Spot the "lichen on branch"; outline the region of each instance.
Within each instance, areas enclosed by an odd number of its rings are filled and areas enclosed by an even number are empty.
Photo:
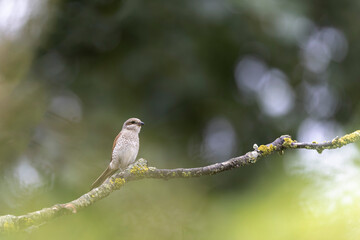
[[[309,149],[316,150],[320,153],[326,149],[335,149],[360,140],[360,129],[354,132],[341,137],[337,137],[330,141],[319,143],[315,142],[307,143],[298,142],[294,140],[288,135],[284,135],[276,139],[272,142],[268,144],[258,146],[254,143],[254,150],[250,151],[243,155],[230,159],[226,161],[202,167],[192,168],[162,169],[158,169],[154,167],[148,167],[146,159],[140,159],[126,170],[116,174],[111,177],[100,186],[72,201],[64,204],[59,204],[20,216],[8,215],[0,216],[0,232],[14,232],[41,225],[53,219],[63,215],[75,214],[79,211],[106,197],[114,191],[122,188],[127,182],[147,178],[169,179],[174,178],[189,178],[215,174],[255,163],[262,157],[278,152],[282,153],[286,150],[291,149]]]

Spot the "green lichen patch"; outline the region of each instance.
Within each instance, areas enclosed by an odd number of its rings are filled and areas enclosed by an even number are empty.
[[[114,185],[116,189],[122,188],[121,187],[125,184],[126,180],[123,178],[115,178],[114,180],[112,179],[111,178],[110,183]]]
[[[354,132],[343,136],[343,137],[333,139],[332,142],[333,146],[339,148],[350,143],[352,143],[356,141],[360,140],[360,130],[358,130]]]
[[[135,165],[130,169],[130,173],[138,176],[144,176],[149,170],[149,168],[147,166],[143,165]]]
[[[245,155],[247,156],[249,160],[247,160],[251,163],[255,163],[256,162],[258,157],[259,157],[259,153],[256,151],[252,151],[254,152],[250,152]],[[257,149],[258,151],[258,148]]]
[[[324,148],[317,148],[316,151],[320,154],[323,152]]]
[[[274,145],[270,144],[269,146],[265,145],[260,145],[258,148],[258,150],[262,152],[262,155],[268,155],[275,151],[276,149],[276,147]]]
[[[126,183],[124,182],[126,182],[124,178],[116,178],[115,181],[115,185],[116,187],[120,187]]]
[[[283,147],[288,148],[297,148],[295,147],[297,146],[292,144],[296,142],[296,141],[291,139],[291,138],[286,137],[286,138],[283,139],[284,141],[282,145]]]
[[[141,177],[146,175],[150,170],[148,166],[147,165],[147,161],[145,159],[141,158],[132,166],[130,166],[130,173],[133,175],[139,176]],[[150,167],[152,170],[156,170],[154,167],[154,169]]]
[[[191,177],[191,172],[182,172],[182,177],[188,178],[186,177]]]
[[[15,224],[11,221],[7,221],[3,223],[3,231],[6,232],[12,232],[16,230]]]
[[[22,222],[27,226],[33,225],[34,224],[34,220],[28,217],[25,217],[21,218]]]

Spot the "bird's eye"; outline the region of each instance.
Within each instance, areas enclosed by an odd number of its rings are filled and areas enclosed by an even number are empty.
[[[133,121],[132,120],[131,124],[135,124],[137,122]]]

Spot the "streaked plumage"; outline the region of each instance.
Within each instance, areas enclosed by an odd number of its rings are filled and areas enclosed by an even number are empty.
[[[92,183],[91,189],[95,188],[101,185],[106,179],[114,174],[117,170],[121,169],[123,170],[131,164],[135,162],[138,153],[139,147],[139,134],[141,127],[144,123],[140,119],[136,118],[131,118],[124,122],[122,129],[115,139],[113,145],[112,154],[109,166],[107,168],[93,184]]]

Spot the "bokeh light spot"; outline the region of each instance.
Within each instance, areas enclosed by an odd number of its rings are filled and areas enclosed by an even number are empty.
[[[226,119],[221,117],[216,117],[218,118],[211,119],[207,125],[205,131],[202,149],[204,158],[212,162],[218,162],[227,158],[231,156],[234,151],[236,144],[236,135],[233,127],[230,122]]]
[[[261,80],[261,84],[257,92],[257,98],[259,102],[261,108],[264,113],[270,116],[275,117],[281,116],[287,114],[292,108],[294,104],[294,94],[290,86],[288,85],[286,76],[280,70],[273,69],[264,74]]]

